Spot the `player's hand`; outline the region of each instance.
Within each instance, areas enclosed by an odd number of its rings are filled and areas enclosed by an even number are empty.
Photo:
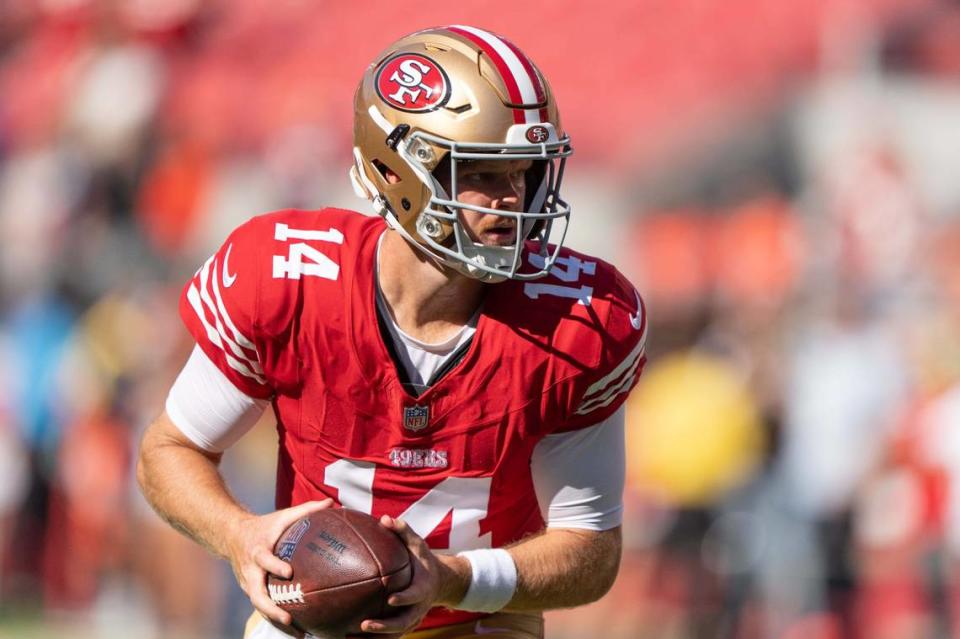
[[[457,572],[443,562],[439,556],[433,553],[424,540],[411,529],[405,521],[384,516],[380,520],[381,524],[399,535],[410,553],[412,564],[412,578],[408,588],[390,595],[388,604],[398,609],[397,614],[381,619],[365,620],[361,625],[362,631],[398,637],[416,628],[430,609],[437,605],[453,605],[461,599],[466,587],[459,587]],[[451,561],[461,561],[453,557],[443,557]],[[458,601],[447,601],[454,598]]]
[[[283,578],[289,578],[293,575],[291,566],[273,554],[273,548],[285,529],[308,514],[331,507],[333,502],[330,498],[325,500],[308,502],[261,516],[250,515],[237,522],[231,532],[228,543],[228,558],[238,583],[257,610],[271,623],[287,633],[297,637],[303,637],[303,633],[292,628],[292,616],[273,602],[269,596],[266,585],[267,573]]]

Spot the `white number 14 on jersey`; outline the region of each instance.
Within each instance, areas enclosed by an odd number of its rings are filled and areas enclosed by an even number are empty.
[[[448,513],[452,513],[449,540],[449,548],[456,551],[491,547],[490,533],[480,534],[480,521],[487,516],[491,477],[447,477],[408,507],[398,518],[403,519],[418,535],[425,538],[437,528],[446,517]],[[374,463],[342,459],[331,464],[325,469],[324,483],[340,491],[338,501],[343,506],[373,515],[373,489],[376,467]]]
[[[312,245],[303,242],[289,243],[287,256],[273,255],[273,278],[300,279],[302,275],[319,277],[332,280],[337,280],[340,266]],[[275,240],[287,242],[291,240],[308,240],[342,244],[345,237],[340,231],[332,228],[326,231],[289,228],[288,224],[279,223],[275,225]]]

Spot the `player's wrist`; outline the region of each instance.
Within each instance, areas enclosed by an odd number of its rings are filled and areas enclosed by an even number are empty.
[[[436,604],[454,609],[463,599],[469,586],[471,577],[471,568],[469,562],[463,557],[456,555],[436,555],[438,562],[438,570],[439,584]]]
[[[516,592],[518,583],[518,573],[516,564],[510,552],[501,548],[481,549],[462,552],[457,555],[468,562],[470,567],[470,578],[466,592],[456,607],[462,610],[481,612],[497,612],[508,605]]]
[[[258,517],[253,513],[239,508],[236,510],[224,515],[220,528],[220,533],[214,537],[218,543],[213,549],[215,553],[231,561],[243,554],[250,541],[250,535],[251,523]]]

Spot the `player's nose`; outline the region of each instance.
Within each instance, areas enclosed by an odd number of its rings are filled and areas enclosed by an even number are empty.
[[[492,198],[490,208],[501,210],[518,211],[522,197],[522,187],[518,187],[513,181],[508,179],[502,183]]]
[[[509,196],[492,200],[490,208],[497,210],[514,212],[519,211],[519,199],[515,196]]]

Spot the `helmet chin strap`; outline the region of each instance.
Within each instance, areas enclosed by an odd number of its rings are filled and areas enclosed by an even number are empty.
[[[460,261],[451,261],[447,265],[462,274],[485,283],[497,283],[505,281],[508,279],[506,275],[497,275],[481,269],[471,264]]]
[[[467,261],[453,260],[465,266],[464,270],[469,276],[486,281],[502,281],[508,278],[509,273],[513,272],[518,266],[515,261],[519,261],[519,255],[515,245],[505,246],[489,246],[475,241],[468,235],[459,221],[455,221],[453,225],[454,233],[461,252]],[[504,272],[502,275],[478,268],[477,264]],[[518,243],[523,241],[518,233],[516,240]]]

